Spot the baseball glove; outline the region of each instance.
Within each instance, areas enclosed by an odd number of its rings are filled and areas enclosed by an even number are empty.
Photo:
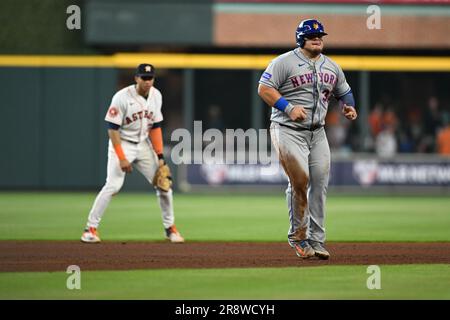
[[[172,178],[170,168],[166,164],[164,165],[159,167],[155,173],[153,180],[153,185],[161,190],[166,192],[169,191],[172,185]]]

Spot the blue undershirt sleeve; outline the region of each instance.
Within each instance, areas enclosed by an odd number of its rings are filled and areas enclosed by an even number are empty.
[[[351,106],[355,108],[355,102],[354,97],[351,90],[348,93],[343,96],[339,98],[338,99],[348,106]]]

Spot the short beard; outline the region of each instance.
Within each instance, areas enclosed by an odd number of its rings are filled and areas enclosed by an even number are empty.
[[[323,51],[322,47],[321,49],[308,49],[310,48],[306,49],[305,48],[303,49],[309,52],[307,53],[309,53],[313,56],[317,56],[322,53],[322,49]]]

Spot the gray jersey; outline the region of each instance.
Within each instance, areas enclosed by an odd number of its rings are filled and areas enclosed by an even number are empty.
[[[279,91],[286,100],[294,105],[300,105],[304,107],[307,115],[306,119],[302,121],[292,121],[286,113],[274,108],[272,110],[271,121],[290,126],[309,129],[315,127],[324,125],[329,101],[332,94],[336,97],[339,98],[351,91],[351,89],[340,66],[322,53],[317,61],[312,61],[308,58],[298,48],[281,55],[273,60],[262,75],[259,83],[273,88]]]

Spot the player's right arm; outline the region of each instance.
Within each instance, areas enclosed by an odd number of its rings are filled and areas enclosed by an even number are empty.
[[[120,134],[119,130],[123,122],[124,112],[125,114],[124,107],[125,109],[120,93],[116,93],[113,98],[110,106],[105,117],[108,127],[108,135],[114,148],[116,154],[119,160],[119,163],[121,170],[128,173],[132,171],[132,167],[130,163],[126,158],[122,148]]]
[[[112,128],[111,123],[109,123],[110,128],[108,130],[108,135],[111,141],[117,156],[118,156],[119,160],[119,164],[122,171],[129,173],[132,171],[132,167],[130,163],[126,158],[124,153],[122,149],[121,142],[120,134],[118,128]]]
[[[261,98],[265,102],[269,105],[282,111],[286,112],[292,121],[302,120],[306,119],[306,113],[304,107],[297,105],[293,105],[287,102],[282,96],[279,91],[274,88],[265,85],[260,83],[258,87],[258,93]]]
[[[270,106],[275,108],[287,114],[292,121],[299,121],[306,119],[306,113],[304,107],[299,105],[293,105],[284,98],[278,90],[287,79],[289,75],[288,69],[283,61],[282,55],[272,61],[263,73],[260,79],[258,89],[258,93],[262,100]]]

